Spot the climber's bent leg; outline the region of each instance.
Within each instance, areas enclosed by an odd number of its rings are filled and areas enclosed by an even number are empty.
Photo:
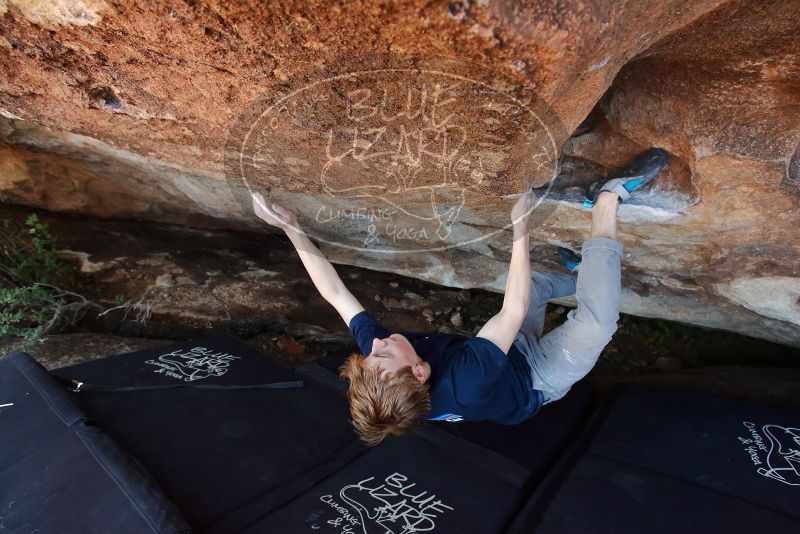
[[[529,365],[533,368],[535,359],[539,357],[540,350],[539,339],[543,332],[547,303],[552,298],[566,297],[575,293],[576,285],[576,279],[575,275],[550,272],[541,272],[537,271],[532,273],[531,297],[526,316],[513,343],[521,353],[525,355]]]
[[[582,261],[578,272],[576,288],[577,307],[569,312],[565,323],[540,339],[538,351],[532,361],[532,372],[534,388],[544,392],[545,402],[551,402],[564,396],[574,384],[591,370],[600,354],[615,332],[619,318],[619,301],[621,289],[621,259],[623,245],[616,240],[616,194],[602,193],[593,209],[592,235],[582,245]]]
[[[536,271],[532,273],[531,297],[526,316],[520,328],[520,333],[538,338],[542,335],[543,330],[547,304],[550,299],[566,297],[574,294],[576,289],[576,276],[572,274],[567,274],[545,271]]]

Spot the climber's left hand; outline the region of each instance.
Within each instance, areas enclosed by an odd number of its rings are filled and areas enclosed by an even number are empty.
[[[512,224],[515,230],[527,232],[528,228],[528,221],[530,214],[533,210],[535,199],[535,194],[530,190],[521,195],[513,207],[511,213]]]
[[[280,228],[287,232],[292,232],[303,233],[298,223],[295,213],[280,204],[268,201],[261,193],[252,193],[254,212],[259,218],[272,225]]]

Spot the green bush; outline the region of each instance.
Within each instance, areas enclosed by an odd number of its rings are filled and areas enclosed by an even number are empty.
[[[56,253],[56,238],[50,234],[48,226],[40,221],[34,213],[22,225],[6,218],[2,223],[2,232],[0,236],[0,336],[13,336],[21,339],[24,346],[38,339],[44,334],[63,330],[75,324],[85,311],[87,301],[79,295],[62,288],[68,285],[69,270],[59,260]]]

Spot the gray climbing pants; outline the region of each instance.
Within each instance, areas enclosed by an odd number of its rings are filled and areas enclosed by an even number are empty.
[[[534,389],[543,391],[545,404],[562,398],[576,382],[588,374],[617,329],[621,283],[621,258],[623,245],[617,241],[606,237],[595,237],[585,241],[582,246],[582,258],[577,276],[551,272],[533,272],[532,278],[531,300],[526,317],[513,344],[525,355],[531,369]],[[549,299],[572,295],[576,295],[577,307],[568,313],[566,322],[542,337],[547,303]]]

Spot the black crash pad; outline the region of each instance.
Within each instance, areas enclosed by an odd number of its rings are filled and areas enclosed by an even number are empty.
[[[521,503],[521,487],[527,474],[507,460],[440,432],[423,431],[398,439],[388,440],[382,445],[369,450],[342,469],[310,488],[299,497],[243,530],[248,533],[351,532],[401,533],[420,532],[502,532]]]
[[[546,407],[534,418],[516,427],[489,424],[427,424],[409,435],[368,449],[359,442],[349,423],[344,382],[316,363],[291,370],[235,338],[219,336],[104,359],[55,371],[59,377],[86,383],[73,395],[24,353],[0,358],[0,440],[0,520],[5,527],[39,528],[38,532],[178,532],[190,525],[196,532],[219,533],[250,532],[541,532],[748,532],[769,530],[796,531],[800,528],[797,500],[800,447],[800,416],[781,410],[695,394],[628,386],[584,426],[588,394],[580,385],[563,400]],[[320,362],[335,372],[341,355]]]
[[[87,417],[78,404],[48,372],[25,353],[17,352],[0,358],[0,488],[0,531],[17,533],[102,532],[125,534],[188,532],[188,526],[176,506],[166,499],[159,488],[139,464],[99,429],[87,424]]]
[[[54,371],[61,377],[92,385],[153,387],[171,385],[237,386],[302,381],[303,387],[283,389],[202,389],[191,387],[121,391],[83,391],[76,395],[92,420],[140,461],[198,532],[346,532],[343,524],[361,520],[399,533],[407,525],[435,525],[438,532],[503,532],[522,500],[522,489],[529,473],[525,468],[497,454],[430,427],[370,449],[361,444],[352,429],[342,382],[326,370],[317,377],[292,370],[232,336],[219,336],[99,360]]]
[[[585,446],[564,462],[537,491],[515,523],[512,532],[569,533],[656,532],[800,532],[800,415],[774,408],[686,392],[630,386],[622,391]]]

